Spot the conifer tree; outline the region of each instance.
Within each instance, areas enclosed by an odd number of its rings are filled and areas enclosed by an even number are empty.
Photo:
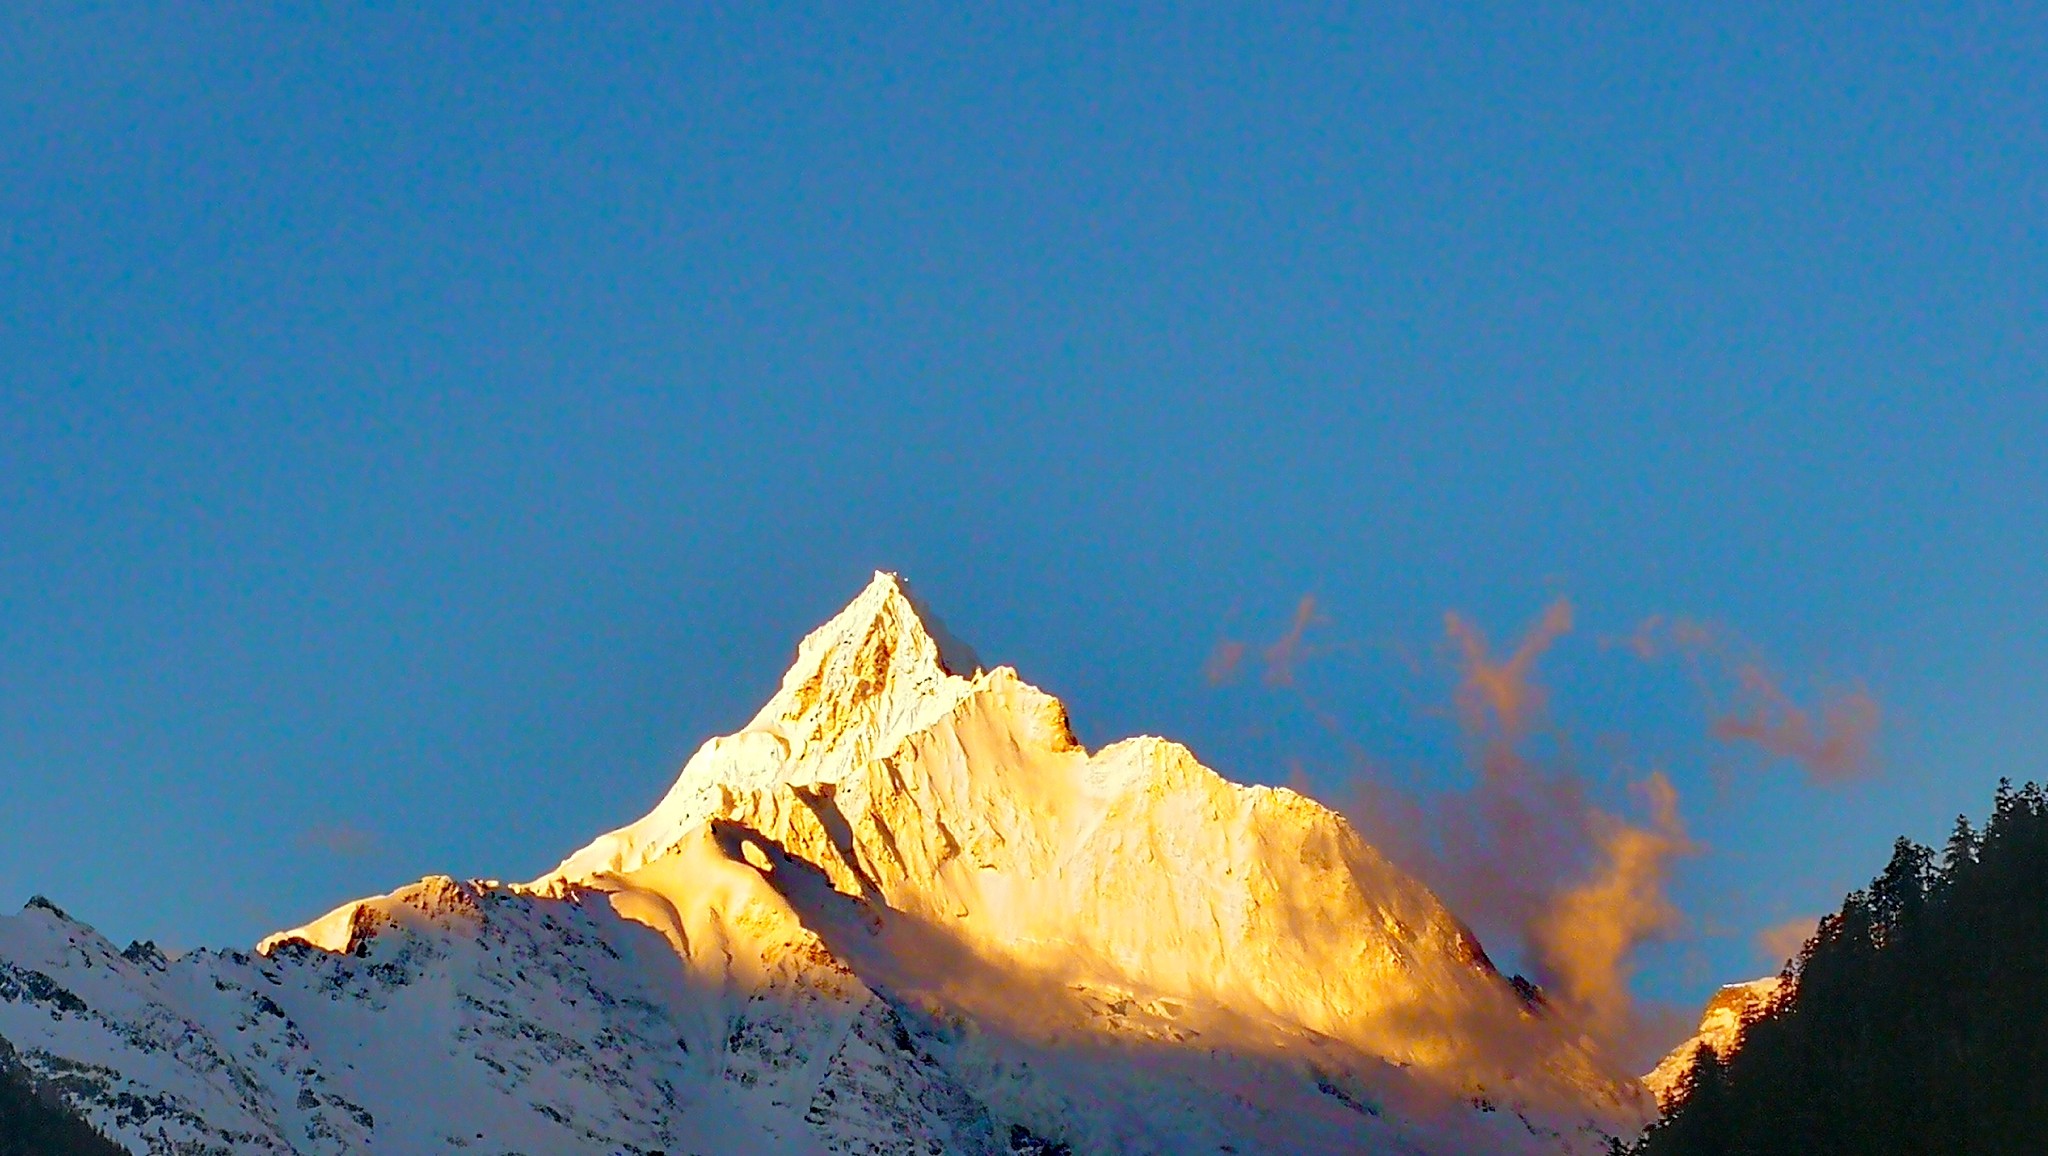
[[[1753,1156],[1829,1152],[1876,1156],[2003,1156],[2048,1151],[2048,793],[2033,782],[2017,790],[2002,779],[1982,830],[1960,817],[1941,854],[1902,838],[1869,889],[1850,893],[1788,966],[1781,993],[1744,1026],[1737,1049],[1724,1060],[1705,1050],[1665,1116],[1622,1151],[1639,1156]]]

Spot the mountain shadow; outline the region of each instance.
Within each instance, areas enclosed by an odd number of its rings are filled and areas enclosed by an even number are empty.
[[[124,1150],[39,1090],[16,1060],[12,1047],[0,1039],[0,1156],[124,1156]]]
[[[1787,968],[1780,993],[1745,1024],[1739,1047],[1723,1059],[1703,1046],[1665,1115],[1631,1146],[1615,1145],[1630,1156],[1775,1156],[1780,1153],[1943,1154],[1986,1156],[2040,1152],[2048,1141],[2048,793],[2032,782],[2018,791],[2002,780],[1989,819],[1980,832],[1962,816],[1942,852],[1899,838],[1890,862],[1867,889],[1851,892]]]

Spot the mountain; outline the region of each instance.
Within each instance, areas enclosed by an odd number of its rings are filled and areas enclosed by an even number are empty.
[[[1426,888],[1397,870],[1334,813],[1289,790],[1230,784],[1171,741],[1138,737],[1089,752],[1070,734],[1063,705],[1002,666],[987,670],[890,576],[882,573],[843,611],[805,639],[779,690],[744,729],[704,744],[649,815],[595,840],[529,884],[432,877],[266,938],[253,953],[202,951],[171,961],[145,943],[123,951],[46,903],[0,921],[0,1030],[41,1085],[135,1153],[674,1153],[1597,1152],[1651,1114],[1644,1089],[1496,971],[1476,939]]]
[[[118,1156],[123,1150],[98,1133],[21,1071],[10,1048],[0,1042],[0,1156]]]
[[[1782,988],[1782,979],[1772,976],[1721,986],[1705,1007],[1695,1034],[1671,1050],[1643,1080],[1661,1107],[1670,1106],[1693,1070],[1699,1046],[1705,1045],[1719,1058],[1725,1061],[1736,1048],[1745,1022],[1758,1016]]]

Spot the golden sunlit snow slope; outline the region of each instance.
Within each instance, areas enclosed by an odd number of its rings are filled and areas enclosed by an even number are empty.
[[[1477,942],[1425,887],[1396,869],[1335,813],[1287,789],[1233,785],[1168,740],[1136,737],[1089,753],[1071,736],[1062,704],[1003,667],[985,671],[889,575],[880,574],[845,610],[805,639],[778,693],[741,732],[708,741],[649,815],[593,842],[518,892],[543,901],[602,895],[618,915],[662,933],[698,987],[735,997],[805,983],[855,1002],[885,991],[892,1004],[1041,1048],[1094,1048],[1121,1039],[1160,1065],[1249,1057],[1298,1066],[1343,1115],[1436,1117],[1512,1108],[1514,1144],[1593,1150],[1592,1126],[1630,1132],[1650,1110],[1645,1094],[1547,1013],[1531,1009],[1491,966]],[[292,940],[347,953],[368,923],[406,920],[430,895],[406,894],[355,904],[265,942],[266,950]],[[1416,1151],[1464,1151],[1471,1126],[1453,1121],[1442,1147],[1417,1140]],[[1002,1113],[1002,1081],[962,1077]]]
[[[1711,1048],[1717,1056],[1725,1058],[1736,1048],[1747,1018],[1760,1013],[1780,991],[1782,979],[1772,976],[1721,987],[1705,1006],[1696,1033],[1669,1052],[1643,1080],[1662,1106],[1667,1104],[1693,1066],[1698,1048],[1703,1044]]]
[[[588,885],[643,871],[715,820],[757,833],[822,872],[838,893],[922,919],[1002,974],[1004,969],[1214,1006],[1256,1024],[1305,1029],[1475,1086],[1564,1080],[1578,1093],[1623,1098],[1629,1081],[1605,1078],[1575,1043],[1545,1038],[1511,988],[1492,973],[1475,941],[1424,887],[1396,870],[1333,812],[1287,789],[1236,786],[1201,765],[1185,747],[1155,738],[1129,739],[1090,754],[1068,733],[1063,706],[1007,669],[948,671],[939,645],[897,579],[883,573],[843,612],[804,640],[779,692],[742,732],[706,744],[651,815],[580,850],[536,888]]]

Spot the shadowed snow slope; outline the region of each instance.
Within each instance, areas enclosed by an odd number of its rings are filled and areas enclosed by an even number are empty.
[[[0,1031],[64,1096],[137,1152],[1234,1152],[1590,1152],[1644,1120],[1648,1098],[1559,1023],[1524,1004],[1457,919],[1326,809],[1288,790],[1229,784],[1176,743],[1141,737],[1089,752],[1073,740],[1062,705],[1003,667],[986,671],[886,574],[804,642],[779,691],[745,728],[701,747],[657,807],[524,886],[432,878],[266,939],[255,955],[118,953],[92,932],[41,906],[0,922]]]

